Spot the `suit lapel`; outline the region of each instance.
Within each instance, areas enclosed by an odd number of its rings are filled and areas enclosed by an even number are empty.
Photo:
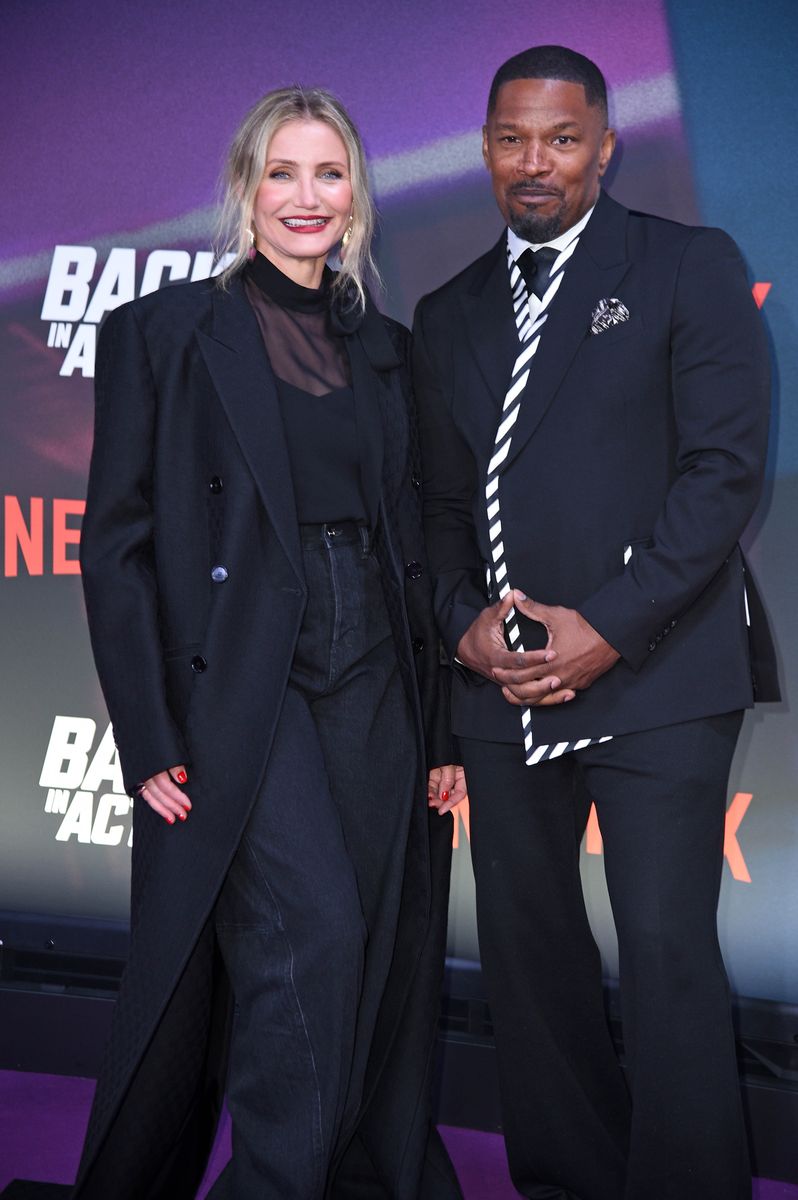
[[[214,385],[256,484],[277,536],[297,576],[302,580],[303,572],[292,478],[276,386],[255,315],[246,297],[241,278],[233,278],[228,292],[217,290],[214,294],[211,333],[197,332],[199,346]]]
[[[481,453],[492,446],[499,413],[510,379],[513,364],[519,351],[506,258],[506,237],[504,233],[492,250],[483,259],[483,269],[477,273],[461,299],[464,324],[463,354],[466,346],[472,352],[484,381],[495,403],[487,404],[483,388],[458,389],[455,404],[455,417],[471,445]]]
[[[562,283],[553,301],[541,333],[541,341],[533,360],[528,383],[524,393],[510,451],[504,469],[516,458],[535,431],[550,405],[580,345],[590,334],[591,315],[599,299],[613,297],[629,266],[626,253],[626,210],[601,192],[596,209],[581,236],[576,250],[566,266]]]

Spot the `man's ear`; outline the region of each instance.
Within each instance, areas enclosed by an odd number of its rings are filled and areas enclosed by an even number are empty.
[[[488,127],[486,123],[482,129],[482,153],[483,161],[487,169],[490,170],[490,159],[488,141]]]
[[[604,175],[609,164],[616,145],[616,131],[608,127],[604,133],[600,149],[598,174],[600,178]]]

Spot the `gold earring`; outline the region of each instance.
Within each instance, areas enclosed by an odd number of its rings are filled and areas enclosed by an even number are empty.
[[[353,213],[350,213],[348,225],[342,237],[341,242],[342,247],[346,247],[352,236],[353,230]]]
[[[247,230],[250,245],[247,256],[249,260],[254,259],[256,255],[255,240],[256,242],[255,233],[251,225],[250,225]]]

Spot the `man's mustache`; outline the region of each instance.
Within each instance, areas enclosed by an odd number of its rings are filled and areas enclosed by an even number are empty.
[[[511,185],[508,189],[508,193],[512,195],[523,192],[527,194],[534,193],[550,196],[555,196],[562,199],[564,195],[562,189],[544,185],[532,180],[525,181],[521,180]]]

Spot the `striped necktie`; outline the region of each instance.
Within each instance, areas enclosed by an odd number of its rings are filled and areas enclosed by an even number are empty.
[[[540,331],[548,316],[548,308],[559,287],[567,257],[552,247],[544,246],[537,251],[527,248],[516,263],[508,247],[508,262],[514,314],[521,349],[513,367],[509,387],[504,400],[485,485],[491,559],[488,570],[502,599],[510,589],[503,542],[499,484],[501,469],[510,451],[514,426],[519,415],[523,393],[529,378],[531,363],[540,342]],[[526,706],[521,715],[526,765],[532,765],[609,738],[588,739],[535,747],[532,729],[532,711]],[[511,608],[505,619],[505,628],[511,648],[520,652],[524,650],[515,608]],[[530,291],[539,299],[537,316],[532,317],[529,300]],[[562,258],[555,271],[553,266]]]

